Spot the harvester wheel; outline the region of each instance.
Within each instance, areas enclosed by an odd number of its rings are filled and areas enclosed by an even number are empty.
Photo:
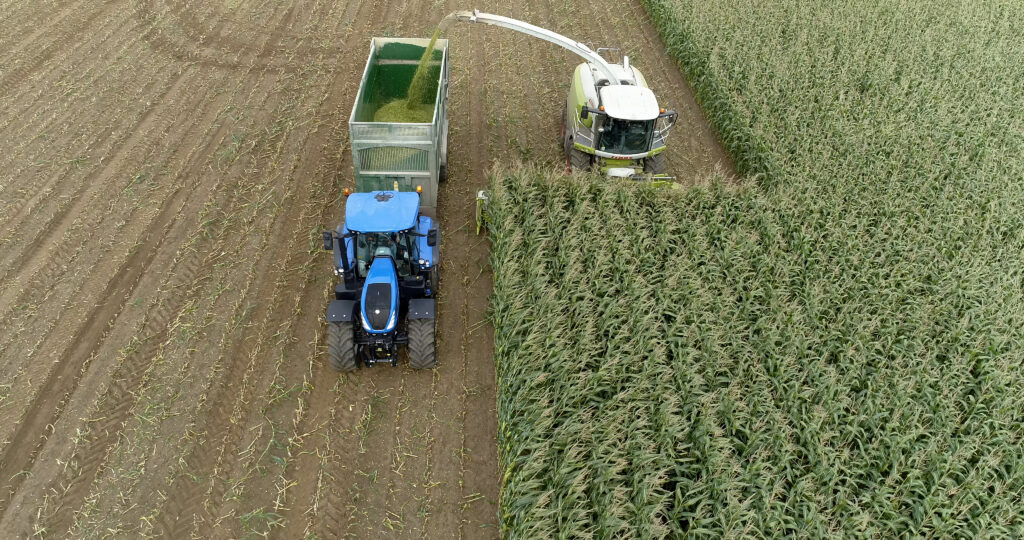
[[[644,162],[644,172],[650,174],[659,175],[665,173],[667,168],[665,154],[663,152],[653,156],[647,157]]]
[[[592,156],[582,151],[573,148],[570,152],[570,162],[572,170],[588,170],[591,166],[591,162]]]
[[[340,323],[328,323],[328,332],[327,339],[329,363],[334,370],[348,372],[356,370],[356,349],[354,343],[354,336],[352,322],[342,322]]]
[[[568,136],[567,121],[567,109],[563,107],[562,116],[562,121],[561,134],[563,150],[564,153],[568,154],[571,148]]]
[[[435,319],[411,319],[408,325],[408,354],[411,367],[415,369],[433,369],[436,365]]]

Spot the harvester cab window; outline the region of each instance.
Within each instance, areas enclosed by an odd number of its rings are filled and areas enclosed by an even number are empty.
[[[630,121],[608,118],[604,125],[604,130],[601,134],[599,149],[606,152],[618,154],[635,154],[648,152],[654,125],[654,121]]]

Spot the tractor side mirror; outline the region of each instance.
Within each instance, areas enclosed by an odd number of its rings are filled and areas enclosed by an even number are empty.
[[[437,245],[438,241],[438,229],[430,229],[427,234],[427,245],[432,247]]]
[[[323,231],[323,246],[324,250],[328,250],[329,251],[333,250],[334,244],[333,233],[330,231]]]

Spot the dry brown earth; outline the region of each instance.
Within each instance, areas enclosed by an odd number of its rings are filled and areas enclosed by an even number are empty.
[[[0,480],[0,531],[8,537],[240,537],[268,532],[277,537],[495,537],[500,476],[495,443],[495,378],[486,308],[491,286],[486,240],[473,234],[474,193],[486,185],[485,172],[494,160],[560,161],[557,136],[561,105],[575,57],[547,44],[494,28],[455,27],[452,32],[451,178],[440,194],[444,260],[440,317],[440,367],[434,372],[376,368],[341,377],[326,367],[322,315],[331,285],[329,256],[318,250],[318,232],[342,219],[342,189],[352,185],[346,122],[372,35],[426,36],[446,12],[474,7],[531,21],[594,45],[618,45],[630,53],[663,100],[683,112],[668,155],[673,172],[684,179],[707,174],[725,159],[676,67],[666,54],[639,4],[589,0],[464,4],[451,0],[237,0],[229,2],[162,0],[0,1]]]

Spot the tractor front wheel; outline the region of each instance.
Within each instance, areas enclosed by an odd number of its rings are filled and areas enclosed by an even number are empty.
[[[436,348],[435,331],[436,323],[435,319],[413,319],[408,321],[408,354],[411,367],[415,369],[431,369],[436,367]]]
[[[328,333],[327,337],[328,353],[329,362],[332,368],[337,371],[350,372],[356,370],[356,349],[354,343],[354,337],[353,326],[351,322],[341,322],[339,323],[328,323]]]
[[[439,289],[439,275],[440,271],[439,264],[436,264],[431,268],[429,278],[430,280],[431,296],[436,296]]]

